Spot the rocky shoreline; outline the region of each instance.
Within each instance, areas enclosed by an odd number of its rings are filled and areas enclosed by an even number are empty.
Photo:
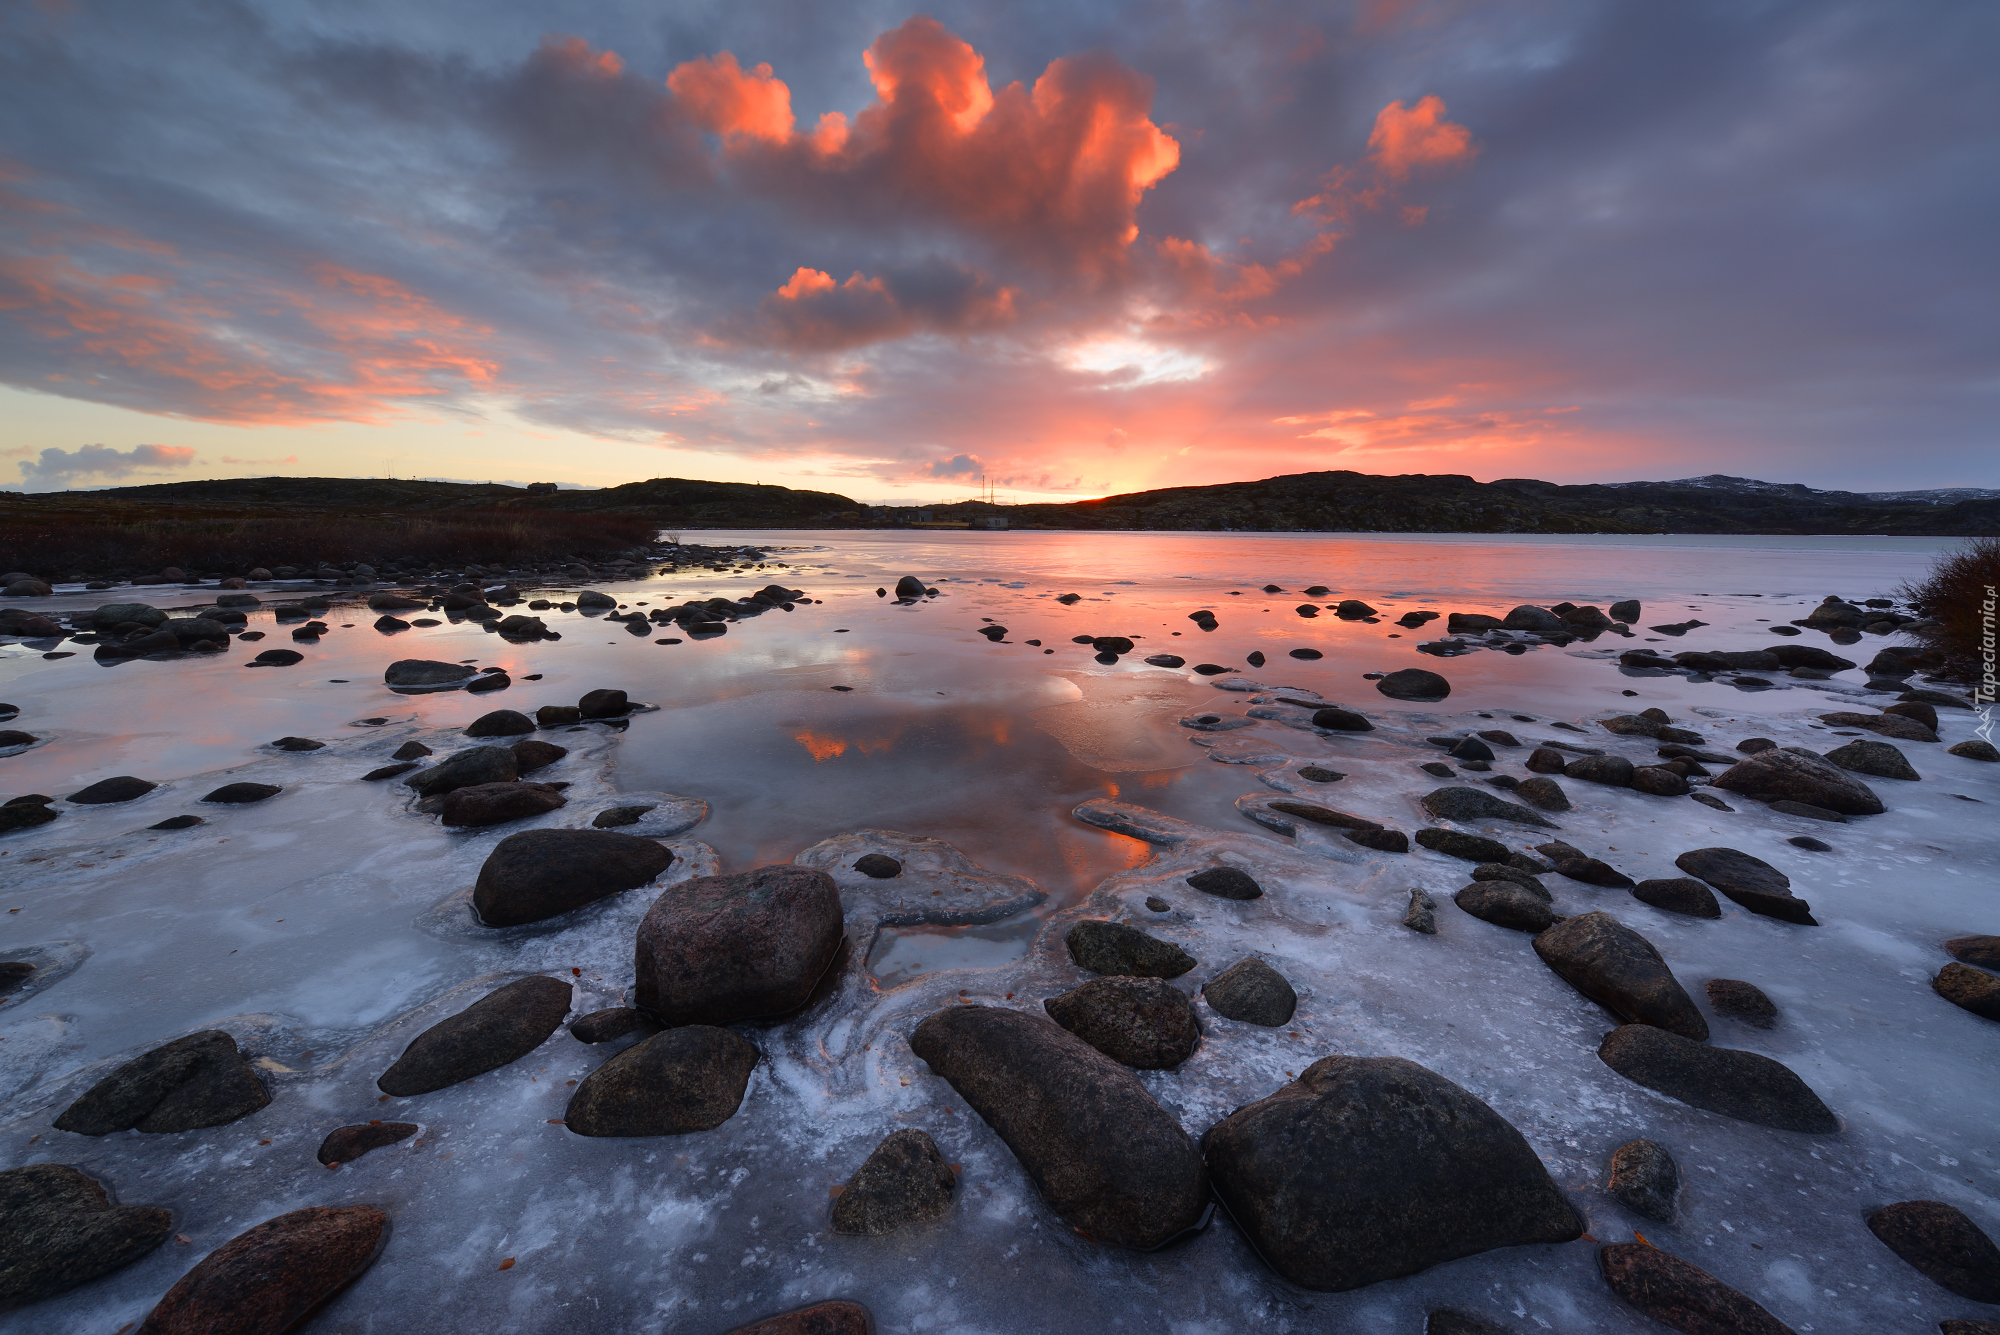
[[[1214,701],[1161,725],[1261,785],[1200,824],[1118,797],[1083,802],[1073,820],[1136,842],[1139,858],[1048,920],[1015,966],[940,971],[885,989],[865,967],[885,931],[1008,921],[1047,900],[1030,880],[988,872],[946,842],[890,829],[857,829],[771,865],[728,873],[691,834],[710,814],[702,797],[616,792],[606,777],[620,731],[652,707],[612,687],[443,729],[375,721],[348,738],[287,737],[198,801],[218,814],[279,798],[288,765],[364,790],[396,820],[452,832],[471,873],[418,921],[427,933],[470,948],[480,970],[327,1060],[289,1060],[279,1024],[243,1015],[48,1079],[15,1095],[0,1130],[29,1162],[0,1171],[0,1305],[69,1301],[125,1272],[159,1274],[173,1228],[199,1215],[210,1252],[155,1295],[142,1331],[278,1331],[387,1269],[423,1270],[388,1234],[425,1210],[390,1174],[445,1190],[439,1145],[525,1155],[563,1175],[621,1171],[662,1144],[685,1159],[716,1139],[711,1213],[747,1178],[796,1177],[801,1155],[835,1172],[800,1234],[741,1244],[805,1257],[850,1240],[943,1236],[978,1206],[1040,1231],[1043,1258],[1118,1289],[1127,1263],[1244,1287],[1236,1328],[1313,1329],[1312,1296],[1389,1290],[1433,1332],[1525,1332],[1521,1313],[1426,1297],[1421,1280],[1490,1258],[1485,1276],[1527,1271],[1570,1330],[1633,1329],[1636,1316],[1685,1332],[1859,1329],[1711,1225],[1723,1197],[1807,1182],[1831,1206],[1814,1217],[1893,1294],[1952,1295],[1947,1335],[1982,1335],[1980,1306],[2000,1302],[2000,1253],[1967,1209],[1930,1198],[1881,1199],[1885,1124],[1852,1079],[1825,1082],[1843,1030],[1815,1026],[1784,969],[1698,979],[1710,951],[1773,959],[1830,950],[1820,883],[1924,787],[1990,785],[1994,748],[1969,734],[1970,703],[1892,647],[1872,661],[1863,691],[1900,697],[1883,710],[1758,721],[1758,735],[1730,736],[1713,711],[1447,712],[1449,677],[1416,667],[1385,674],[1347,701],[1200,663],[1187,673]],[[385,596],[526,641],[561,634],[498,609],[588,613],[690,637],[811,599],[775,583],[746,598],[652,607],[526,599],[522,587],[435,584]],[[1934,942],[1925,981],[1882,977],[1926,1030],[2000,1022],[2000,938],[1969,933]],[[1632,630],[1640,607],[1454,614],[1433,655],[1567,645]],[[229,645],[229,622],[110,603],[61,628],[114,660],[152,637],[164,656]],[[839,1263],[806,1308],[675,1316],[673,1330],[868,1331],[869,1303],[827,1284],[873,1261]],[[124,776],[60,798],[27,794],[0,807],[23,839],[68,811],[130,804],[150,818],[185,785]],[[477,691],[496,674],[437,660],[397,659],[382,674],[392,692]],[[1745,686],[1772,666],[1647,653],[1618,671]],[[206,1165],[221,1127],[253,1199],[289,1205],[251,1220],[227,1209]],[[1893,610],[1831,599],[1799,629],[1888,635]],[[61,942],[16,952],[0,1000],[53,986]],[[1139,651],[1128,636],[1076,636],[1110,665]],[[910,608],[939,596],[913,576],[893,591]],[[1364,622],[1375,610],[1351,599],[1323,609]],[[156,859],[133,835],[114,856]]]

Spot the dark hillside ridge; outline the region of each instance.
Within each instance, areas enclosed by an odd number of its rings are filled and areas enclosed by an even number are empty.
[[[1674,481],[1563,485],[1525,478],[1481,483],[1462,475],[1376,475],[1329,470],[1238,483],[1160,489],[1073,503],[993,507],[975,501],[925,507],[937,523],[1003,518],[1009,528],[1282,531],[1767,534],[1857,534],[1959,536],[2000,534],[2000,491],[1972,488],[1874,494],[1830,491],[1716,475]],[[64,500],[233,510],[408,511],[464,509],[618,514],[650,519],[665,527],[884,528],[908,521],[909,511],[866,506],[838,494],[763,485],[663,478],[602,489],[534,493],[507,485],[365,479],[262,478],[170,483],[61,494]]]

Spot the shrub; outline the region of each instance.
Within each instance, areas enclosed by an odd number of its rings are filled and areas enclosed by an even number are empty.
[[[1993,630],[1989,609],[2000,585],[2000,537],[1983,536],[1969,539],[1964,547],[1939,557],[1923,580],[1903,585],[1897,593],[1931,623],[1911,631],[1924,646],[1946,654],[1949,675],[1960,680],[1979,681],[1987,667],[1982,647]]]

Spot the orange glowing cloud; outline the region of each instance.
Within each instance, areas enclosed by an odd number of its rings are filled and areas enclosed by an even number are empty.
[[[1468,127],[1446,121],[1446,104],[1437,95],[1426,95],[1411,108],[1398,101],[1386,105],[1378,115],[1368,143],[1370,160],[1387,179],[1398,181],[1406,179],[1413,168],[1456,166],[1468,163],[1476,153]]]
[[[1057,273],[1097,280],[1119,271],[1138,232],[1135,213],[1145,192],[1178,166],[1180,145],[1150,120],[1152,81],[1105,55],[1066,57],[1052,62],[1030,88],[1014,82],[995,92],[978,51],[931,18],[917,17],[882,35],[863,54],[877,98],[852,120],[830,113],[808,134],[794,127],[789,88],[763,65],[745,73],[729,53],[681,65],[667,79],[681,113],[722,136],[724,160],[753,189],[864,217],[943,222]]]
[[[732,53],[726,51],[716,56],[680,64],[670,75],[666,84],[690,119],[721,137],[727,146],[748,138],[782,145],[791,137],[794,121],[788,85],[775,78],[770,64],[758,64],[746,73]]]
[[[951,334],[977,332],[1006,325],[1015,315],[1013,289],[995,287],[981,276],[943,265],[899,272],[891,278],[865,277],[857,271],[838,285],[828,272],[801,266],[786,283],[759,303],[759,321],[748,334],[753,340],[803,352],[832,351],[910,335],[923,330]]]

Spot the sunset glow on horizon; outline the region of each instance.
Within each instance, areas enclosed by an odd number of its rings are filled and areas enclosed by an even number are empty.
[[[1725,473],[1857,490],[1991,484],[1991,267],[1995,137],[1973,57],[1997,24],[1977,7],[1923,13],[1861,4],[1481,6],[1455,0],[1148,11],[1092,6],[1027,22],[958,4],[882,18],[770,3],[675,17],[635,5],[550,20],[527,6],[146,6],[78,0],[13,12],[0,65],[0,485],[42,489],[268,473],[612,484],[660,475],[767,481],[901,503],[965,498],[985,479],[1014,500],[1060,500],[1324,469],[1603,481]]]

